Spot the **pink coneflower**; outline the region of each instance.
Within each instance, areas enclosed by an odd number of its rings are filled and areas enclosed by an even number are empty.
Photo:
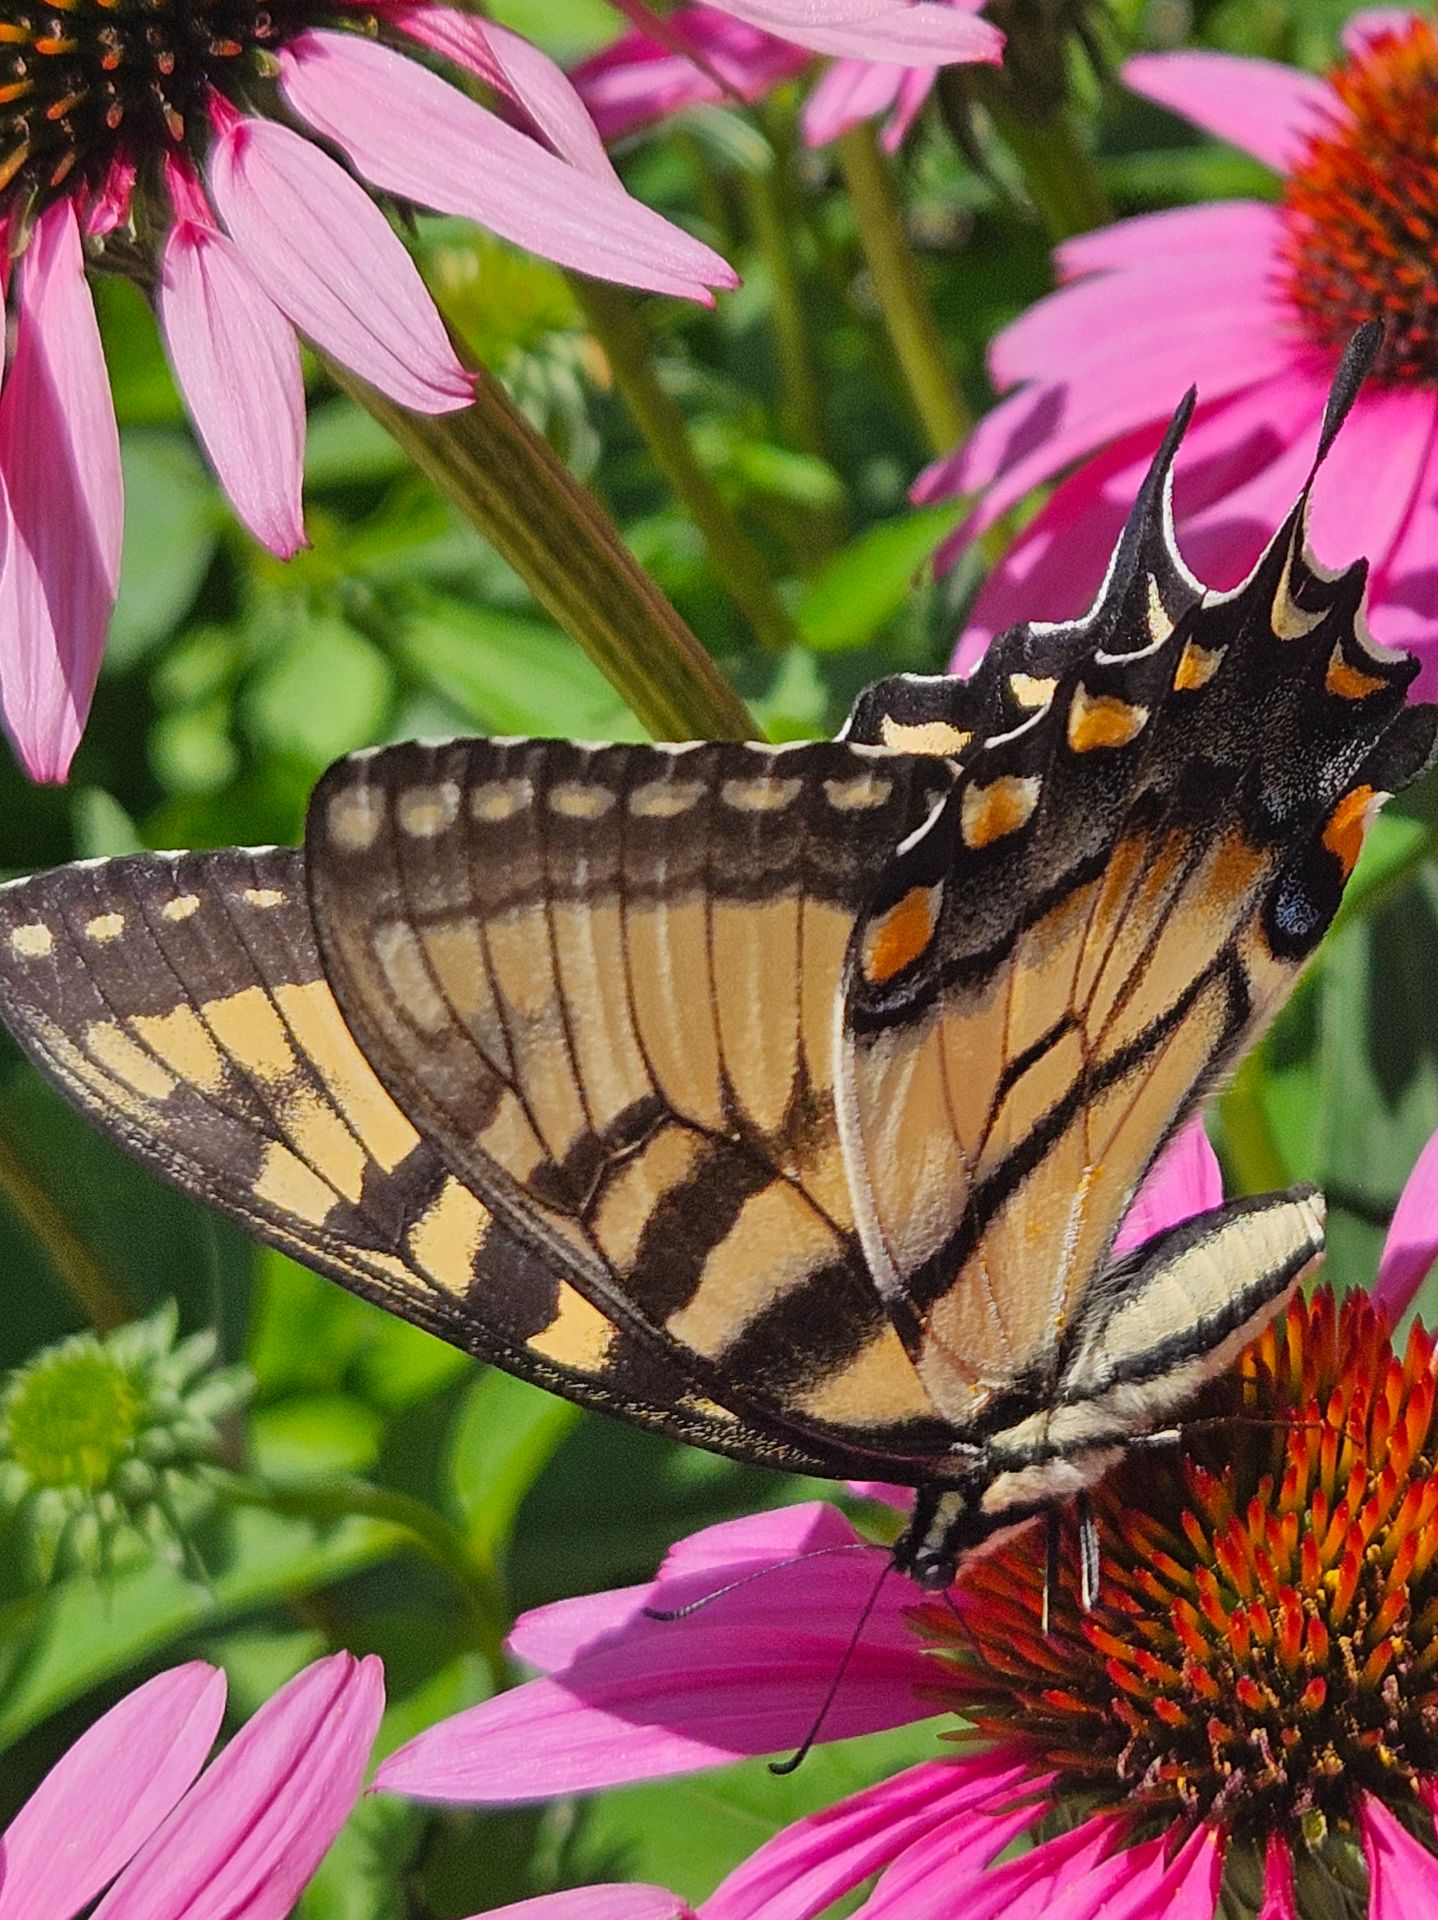
[[[1124,69],[1128,84],[1252,153],[1281,176],[1280,202],[1235,201],[1143,216],[1065,243],[1056,254],[1061,287],[996,338],[989,359],[995,386],[1013,390],[957,452],[921,475],[915,496],[983,495],[948,552],[971,540],[1040,486],[1085,460],[1014,543],[982,591],[955,660],[966,671],[995,633],[1020,617],[1062,618],[1080,611],[1099,581],[1131,491],[1160,438],[1174,389],[1196,381],[1203,396],[1177,468],[1178,527],[1190,563],[1221,587],[1242,579],[1301,476],[1337,355],[1357,323],[1377,316],[1389,330],[1376,375],[1356,404],[1341,453],[1319,477],[1312,530],[1318,554],[1364,551],[1374,559],[1368,611],[1378,637],[1424,661],[1414,695],[1430,697],[1438,684],[1438,308],[1434,295],[1438,229],[1438,36],[1431,21],[1390,10],[1350,21],[1344,58],[1325,80],[1266,61],[1197,51],[1139,57]]]
[[[624,192],[573,89],[554,65],[516,36],[428,0],[219,0],[200,8],[181,0],[23,0],[0,20],[0,292],[9,293],[18,332],[0,403],[0,705],[23,762],[36,779],[63,779],[84,725],[118,579],[123,499],[117,433],[86,271],[98,263],[152,285],[172,364],[202,442],[242,521],[281,558],[304,542],[301,502],[304,406],[296,328],[399,404],[426,413],[463,407],[471,387],[410,257],[357,178],[408,204],[472,218],[509,239],[586,273],[702,300],[735,278],[723,260]],[[410,55],[431,49],[477,74],[512,102],[527,132],[489,112]]]
[[[109,1886],[93,1920],[195,1920],[224,1913],[256,1920],[283,1920],[318,1867],[359,1795],[385,1699],[380,1662],[341,1654],[311,1664],[267,1703],[200,1775],[225,1711],[225,1675],[200,1661],[171,1670],[137,1688],[75,1741],[0,1837],[0,1920],[70,1920]]]
[[[1438,1250],[1438,1136],[1407,1183],[1372,1295],[1300,1297],[1213,1388],[1180,1442],[1133,1457],[1095,1495],[1102,1554],[1099,1604],[1086,1614],[1075,1597],[1070,1527],[1046,1629],[1043,1536],[1031,1529],[967,1564],[947,1602],[925,1598],[889,1574],[820,1735],[828,1739],[951,1714],[938,1756],[787,1828],[738,1868],[700,1908],[701,1920],[811,1920],[877,1875],[863,1920],[1210,1920],[1220,1901],[1268,1920],[1339,1910],[1366,1871],[1373,1920],[1434,1911],[1438,1894],[1438,1480],[1434,1340],[1418,1326],[1396,1347],[1389,1332]],[[522,1619],[512,1645],[544,1676],[428,1731],[380,1768],[379,1786],[422,1799],[499,1802],[582,1791],[795,1747],[804,1739],[886,1558],[832,1508],[814,1504],[714,1527],[676,1546],[653,1585],[559,1603]],[[1191,1137],[1149,1197],[1154,1222],[1217,1204],[1221,1190],[1213,1155]],[[760,1572],[681,1621],[649,1618]]]
[[[940,0],[939,4],[894,4],[894,0],[847,0],[825,7],[805,6],[802,0],[729,0],[721,4],[686,6],[647,24],[648,7],[615,0],[639,24],[573,70],[572,79],[605,139],[617,139],[693,106],[731,99],[754,101],[806,69],[815,53],[833,55],[805,103],[801,124],[810,145],[824,145],[861,120],[886,115],[885,145],[896,147],[931,91],[938,67],[950,63],[1000,60],[1004,36],[989,23],[974,17],[984,0]]]

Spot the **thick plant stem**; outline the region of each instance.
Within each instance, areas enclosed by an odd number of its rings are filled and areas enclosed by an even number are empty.
[[[1114,214],[1091,157],[1078,136],[1069,110],[1064,106],[1042,121],[1030,120],[1012,110],[1005,99],[985,101],[995,128],[1016,159],[1033,205],[1054,243],[1111,223]]]
[[[626,549],[617,528],[595,497],[574,478],[488,372],[477,371],[475,404],[459,412],[436,416],[414,415],[379,394],[350,372],[326,358],[325,365],[334,380],[387,430],[417,467],[460,509],[524,581],[536,599],[589,655],[656,739],[755,738],[760,732],[749,711],[665,596]]]
[[[871,125],[862,122],[839,137],[836,148],[874,288],[903,377],[933,453],[947,453],[971,428],[972,420],[955,377],[952,362],[924,286],[905,226],[903,211],[889,165]]]
[[[615,382],[662,475],[697,526],[715,570],[763,647],[782,652],[798,638],[776,591],[765,558],[735,518],[695,451],[683,412],[663,386],[656,369],[649,334],[629,295],[617,286],[575,278],[573,287],[590,327],[608,359]]]
[[[135,1318],[140,1309],[106,1273],[57,1198],[48,1189],[7,1130],[0,1128],[0,1196],[36,1237],[68,1293],[95,1329],[105,1333]]]

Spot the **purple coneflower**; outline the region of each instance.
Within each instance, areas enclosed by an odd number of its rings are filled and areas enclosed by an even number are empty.
[[[638,24],[573,70],[572,78],[605,139],[617,139],[695,105],[731,99],[754,101],[805,70],[816,53],[833,56],[804,104],[802,125],[809,144],[824,145],[861,120],[887,114],[884,141],[891,148],[898,144],[931,91],[937,68],[950,63],[1000,60],[1004,36],[976,15],[983,0],[940,0],[939,4],[907,5],[888,0],[846,0],[824,9],[804,5],[802,0],[724,0],[717,4],[684,6],[656,23],[646,7],[615,0]]]
[[[0,1920],[71,1920],[108,1887],[93,1920],[199,1920],[199,1915],[244,1914],[247,1920],[284,1920],[325,1855],[359,1795],[385,1699],[380,1662],[339,1654],[310,1665],[260,1710],[201,1775],[224,1711],[227,1684],[220,1671],[198,1661],[161,1674],[130,1693],[82,1735],[52,1769],[0,1838]]]
[[[1438,1136],[1434,1136],[1400,1199],[1372,1295],[1299,1297],[1211,1390],[1181,1441],[1131,1458],[1095,1495],[1102,1557],[1098,1605],[1085,1613],[1074,1591],[1075,1539],[1068,1529],[1057,1590],[1047,1595],[1042,1535],[1031,1529],[967,1564],[947,1602],[921,1596],[894,1574],[885,1579],[819,1737],[829,1739],[952,1714],[937,1756],[788,1827],[740,1866],[700,1908],[701,1920],[811,1920],[878,1876],[858,1913],[873,1920],[1211,1920],[1219,1906],[1276,1920],[1354,1908],[1387,1920],[1438,1908],[1438,1429],[1434,1339],[1418,1325],[1400,1342],[1390,1332],[1438,1251]],[[428,1731],[380,1768],[379,1786],[422,1799],[494,1803],[594,1789],[794,1747],[804,1740],[887,1558],[831,1507],[811,1504],[711,1528],[675,1547],[653,1585],[562,1602],[522,1619],[512,1645],[543,1676]],[[1219,1203],[1222,1183],[1207,1145],[1191,1133],[1157,1175],[1130,1236]],[[681,1621],[650,1618],[760,1572]]]
[[[1355,405],[1340,455],[1327,465],[1315,489],[1312,534],[1319,554],[1335,546],[1373,556],[1369,609],[1376,636],[1424,661],[1414,694],[1430,698],[1438,684],[1438,578],[1432,557],[1438,536],[1438,33],[1431,19],[1389,9],[1350,20],[1343,58],[1325,80],[1267,61],[1199,51],[1137,57],[1124,70],[1129,85],[1251,153],[1281,178],[1279,202],[1233,201],[1142,216],[1064,243],[1055,257],[1062,286],[997,337],[989,354],[992,379],[1007,395],[962,447],[921,476],[915,497],[982,496],[947,551],[951,555],[1041,486],[1082,463],[1017,539],[984,586],[955,660],[966,671],[993,635],[1019,617],[1064,618],[1079,612],[1098,584],[1133,489],[1161,436],[1174,390],[1195,381],[1203,395],[1177,467],[1176,507],[1184,550],[1200,576],[1222,587],[1242,579],[1303,472],[1338,354],[1358,323],[1379,317],[1388,335],[1375,375]]]
[[[0,705],[22,760],[35,779],[64,779],[88,710],[118,579],[123,506],[117,430],[86,271],[96,266],[131,274],[153,290],[172,364],[199,435],[240,518],[271,551],[288,558],[304,541],[300,496],[305,412],[296,329],[401,405],[431,414],[465,406],[471,387],[408,253],[359,180],[407,204],[472,218],[517,243],[584,272],[702,301],[735,278],[722,259],[625,193],[582,106],[560,70],[517,36],[429,0],[211,0],[22,0],[0,19],[0,286],[15,314],[15,346],[0,397]],[[524,130],[488,111],[416,58],[431,51],[470,71],[509,101]]]

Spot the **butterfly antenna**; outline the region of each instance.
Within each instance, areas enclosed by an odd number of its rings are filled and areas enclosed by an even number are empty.
[[[718,1587],[691,1601],[673,1609],[662,1609],[646,1607],[642,1610],[645,1617],[662,1622],[675,1622],[691,1617],[719,1599],[773,1573],[820,1558],[843,1553],[872,1550],[871,1542],[853,1541],[807,1551],[776,1562],[768,1563]]]
[[[894,1561],[887,1559],[861,1611],[842,1657],[831,1680],[815,1718],[799,1747],[791,1757],[781,1762],[769,1761],[769,1771],[776,1776],[788,1776],[796,1771],[813,1747],[834,1703],[858,1645],[890,1573],[894,1571]]]

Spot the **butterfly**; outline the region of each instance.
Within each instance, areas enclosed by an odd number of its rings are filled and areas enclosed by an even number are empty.
[[[1114,1232],[1155,1154],[1271,1016],[1332,918],[1378,799],[1414,778],[1433,751],[1436,710],[1404,704],[1415,666],[1365,635],[1362,564],[1326,574],[1305,550],[1305,492],[1243,587],[1208,593],[1182,564],[1171,527],[1171,474],[1192,396],[1158,453],[1089,615],[1003,634],[969,681],[899,675],[866,690],[837,739],[796,744],[585,745],[533,738],[396,745],[342,759],[315,788],[303,848],[148,854],[68,866],[0,890],[0,1014],[65,1097],[154,1170],[292,1256],[463,1349],[570,1398],[725,1455],[834,1478],[884,1479],[918,1489],[895,1563],[927,1587],[946,1587],[963,1555],[1089,1484],[1136,1438],[1153,1432],[1272,1315],[1323,1249],[1322,1202],[1310,1188],[1227,1204],[1112,1260]],[[1319,452],[1325,454],[1362,375],[1361,353],[1339,375]]]

